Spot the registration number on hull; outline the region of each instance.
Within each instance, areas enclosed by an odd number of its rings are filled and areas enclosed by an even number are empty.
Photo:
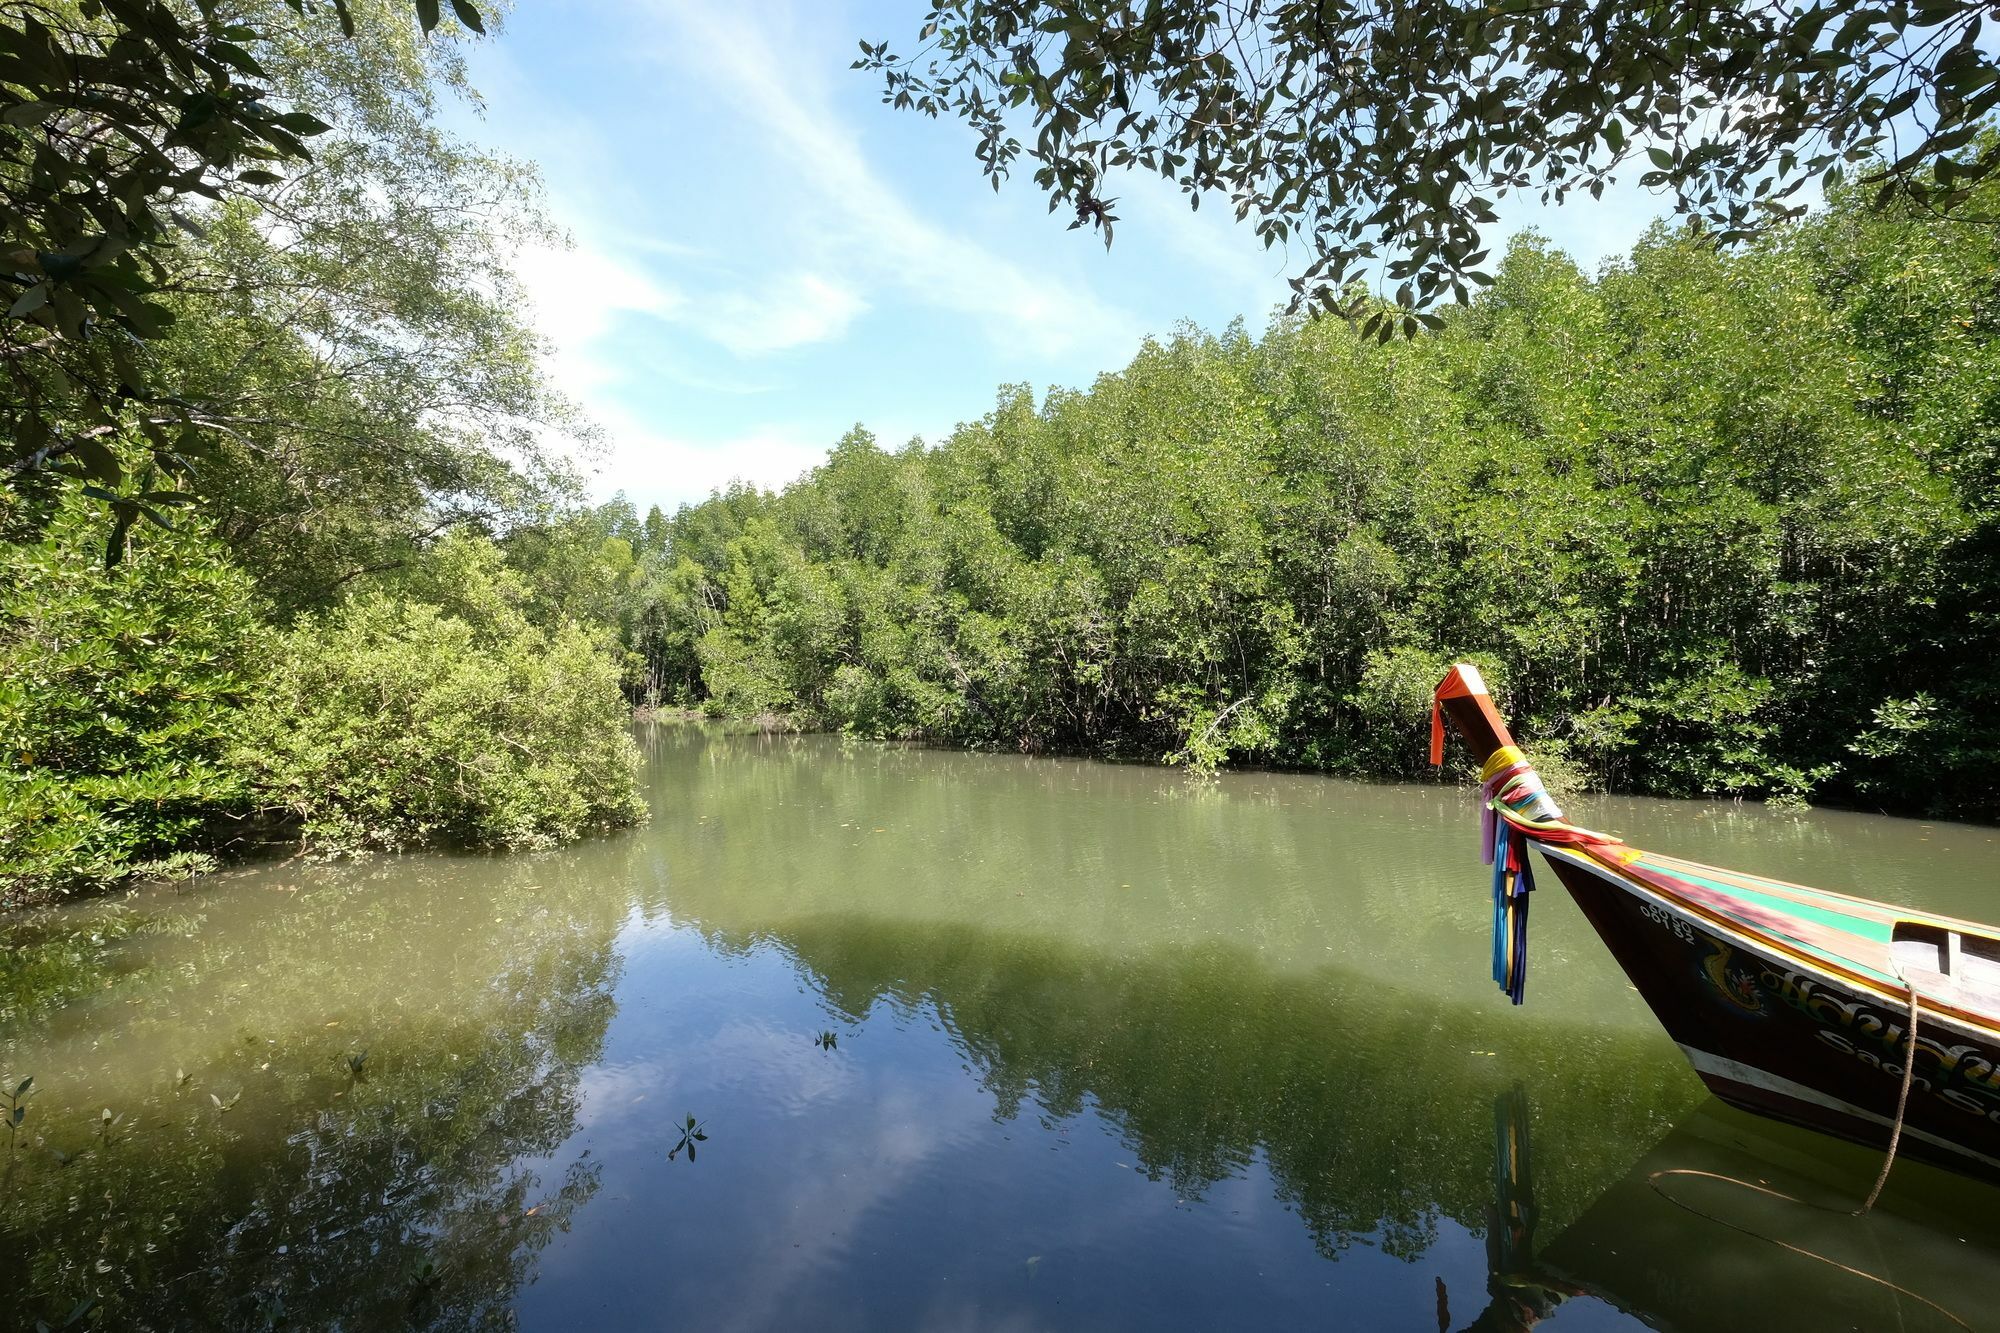
[[[1693,926],[1674,913],[1651,902],[1641,900],[1638,905],[1641,912],[1645,917],[1683,942],[1694,943],[1699,937]]]

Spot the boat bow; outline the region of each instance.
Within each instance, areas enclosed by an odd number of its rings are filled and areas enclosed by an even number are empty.
[[[1957,1169],[2000,1176],[2000,933],[1994,927],[1647,852],[1567,821],[1502,721],[1476,668],[1459,664],[1434,695],[1432,758],[1442,763],[1447,719],[1480,763],[1481,853],[1493,866],[1493,978],[1517,1005],[1524,992],[1531,844],[1539,850],[1647,1003],[1711,1089],[1734,1105],[1864,1142],[1879,1142],[1879,1129],[1903,1121],[1901,1088],[1912,1081],[1919,1094],[1908,1110],[1914,1150]]]

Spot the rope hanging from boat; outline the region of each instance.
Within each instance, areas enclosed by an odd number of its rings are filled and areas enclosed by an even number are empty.
[[[1917,1029],[1919,1018],[1919,995],[1914,983],[1909,983],[1909,1010],[1907,1022],[1908,1046],[1894,1120],[1884,1162],[1870,1194],[1853,1216],[1863,1216],[1872,1210],[1885,1186],[1895,1159],[1904,1125],[1909,1095],[1912,1086],[1917,1048]]]
[[[1761,1195],[1825,1212],[1835,1211],[1824,1205],[1809,1202],[1794,1195],[1730,1175],[1691,1168],[1670,1168],[1652,1172],[1647,1179],[1648,1185],[1662,1198],[1692,1215],[1831,1267],[1839,1271],[1878,1285],[1931,1309],[1953,1324],[1970,1332],[1973,1326],[1954,1312],[1917,1292],[1878,1275],[1840,1262],[1816,1251],[1771,1236],[1697,1207],[1667,1190],[1659,1182],[1670,1177],[1709,1179],[1741,1187]]]

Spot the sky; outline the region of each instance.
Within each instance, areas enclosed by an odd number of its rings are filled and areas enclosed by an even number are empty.
[[[1286,279],[1304,260],[1268,250],[1223,207],[1192,211],[1170,183],[1134,174],[1119,187],[1115,245],[1054,215],[1025,172],[995,193],[979,170],[965,125],[883,106],[878,76],[849,69],[861,38],[906,48],[925,7],[915,3],[767,0],[527,0],[469,60],[484,109],[454,111],[453,128],[483,145],[539,166],[550,212],[571,245],[521,247],[515,261],[551,350],[552,378],[603,428],[605,449],[592,465],[595,498],[622,491],[641,509],[696,501],[735,478],[775,488],[808,471],[849,428],[863,424],[887,447],[941,436],[990,410],[1001,385],[1081,386],[1128,363],[1146,335],[1165,336],[1184,320],[1216,331],[1241,316],[1255,332],[1289,296]],[[1626,250],[1660,208],[1649,194],[1625,186],[1557,209],[1515,200],[1492,237],[1532,225],[1589,268]]]

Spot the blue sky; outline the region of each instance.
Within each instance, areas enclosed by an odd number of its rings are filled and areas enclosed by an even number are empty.
[[[1001,384],[1081,385],[1128,362],[1145,334],[1166,334],[1182,319],[1218,329],[1240,315],[1258,330],[1286,297],[1287,261],[1217,207],[1193,212],[1167,183],[1134,175],[1118,189],[1120,222],[1114,247],[1052,215],[1026,175],[995,194],[979,173],[964,125],[883,107],[876,77],[848,69],[861,37],[905,46],[924,8],[916,3],[683,3],[678,0],[528,0],[470,60],[486,111],[459,127],[484,144],[540,165],[552,214],[574,243],[569,249],[524,248],[516,261],[552,345],[554,377],[604,429],[609,451],[596,463],[593,490],[672,508],[736,477],[775,487],[804,472],[856,422],[891,446],[983,415]],[[1554,210],[1523,203],[1503,211],[1503,231],[1535,225],[1588,267],[1629,247],[1658,206],[1635,188]]]

